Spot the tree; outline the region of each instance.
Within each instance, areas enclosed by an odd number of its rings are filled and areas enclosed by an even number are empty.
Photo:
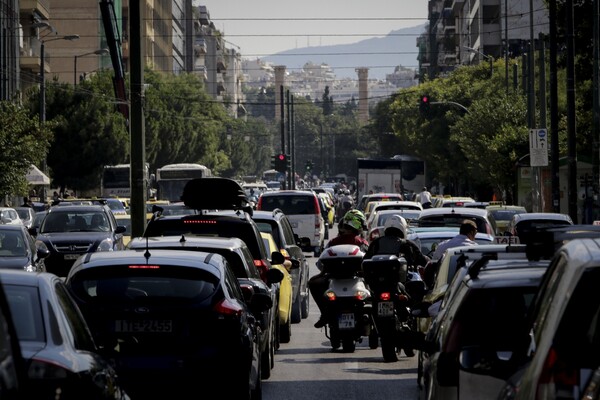
[[[32,118],[25,108],[8,101],[1,101],[0,106],[0,146],[2,150],[0,154],[0,195],[3,199],[8,195],[27,195],[27,183],[25,177],[32,164],[40,165],[46,154],[52,135],[50,130],[51,124],[40,126],[37,118]]]

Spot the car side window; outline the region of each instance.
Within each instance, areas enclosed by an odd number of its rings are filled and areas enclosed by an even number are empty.
[[[289,221],[287,218],[281,218],[280,223],[283,229],[284,238],[286,243],[288,245],[296,243],[293,230]]]
[[[73,334],[73,346],[79,350],[96,351],[96,347],[92,338],[91,334],[79,309],[61,282],[55,282],[55,290],[58,302],[60,303],[67,323],[70,327]]]
[[[233,273],[231,269],[226,262],[226,268],[224,268],[225,273],[224,278],[224,283],[228,290],[230,294],[236,298],[241,302],[245,303],[244,297],[240,287],[239,282]]]
[[[254,263],[254,259],[252,255],[247,247],[242,247],[241,249],[248,271],[248,275],[250,278],[261,279],[260,274],[255,264]]]

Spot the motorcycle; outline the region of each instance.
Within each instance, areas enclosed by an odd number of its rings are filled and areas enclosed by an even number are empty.
[[[403,348],[408,357],[414,355],[412,348],[412,334],[415,330],[414,321],[411,312],[411,306],[421,299],[424,293],[425,287],[418,273],[409,270],[405,258],[394,255],[384,254],[386,255],[375,255],[371,259],[363,261],[363,268],[365,279],[372,294],[373,319],[375,330],[380,340],[384,361],[389,362],[398,361],[398,355]]]
[[[325,249],[319,258],[319,262],[323,272],[329,276],[329,288],[324,292],[326,306],[325,315],[326,320],[325,331],[326,336],[330,341],[333,351],[342,347],[343,352],[355,352],[356,344],[362,342],[363,336],[370,336],[372,332],[371,303],[371,294],[361,276],[362,267],[361,267],[364,254],[357,245],[337,245]]]

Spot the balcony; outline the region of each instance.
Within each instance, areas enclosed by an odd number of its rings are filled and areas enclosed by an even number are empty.
[[[206,54],[207,52],[207,47],[206,40],[203,38],[196,38],[194,44],[194,51],[198,53],[199,54]]]
[[[225,59],[222,57],[217,57],[217,73],[222,73],[227,69],[227,65]]]
[[[21,0],[20,3],[19,10],[22,16],[38,14],[42,16],[43,19],[50,19],[50,0]]]
[[[199,6],[199,12],[200,10],[199,17],[199,21],[201,25],[209,25],[210,21],[210,16],[208,10],[206,6]]]

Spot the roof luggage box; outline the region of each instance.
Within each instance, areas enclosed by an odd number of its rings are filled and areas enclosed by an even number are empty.
[[[209,177],[205,178],[199,178],[190,180],[185,186],[181,198],[186,206],[195,210],[221,210],[225,209],[232,210],[243,210],[251,214],[252,208],[243,189],[237,181],[228,178]]]

